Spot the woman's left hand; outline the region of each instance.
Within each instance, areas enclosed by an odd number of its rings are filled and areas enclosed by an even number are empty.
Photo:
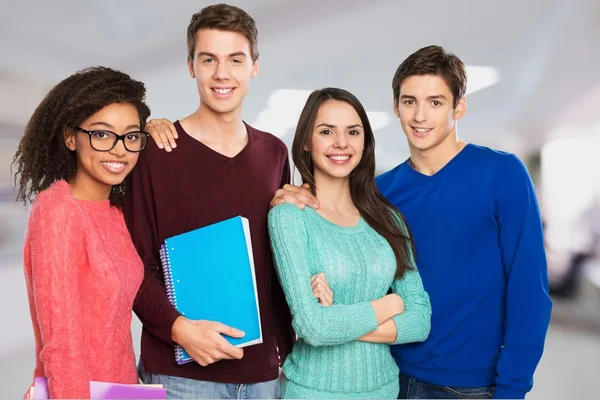
[[[324,273],[318,273],[311,278],[311,284],[314,296],[318,299],[322,306],[332,306],[333,302],[334,295],[328,284],[326,279]]]

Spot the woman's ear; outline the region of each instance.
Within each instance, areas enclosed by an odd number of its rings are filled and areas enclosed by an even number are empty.
[[[63,135],[66,147],[70,150],[73,151],[77,150],[76,149],[76,142],[74,133],[71,131],[65,131]]]

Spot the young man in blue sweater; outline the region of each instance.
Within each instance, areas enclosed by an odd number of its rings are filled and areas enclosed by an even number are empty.
[[[394,111],[408,140],[411,158],[376,179],[379,189],[405,216],[414,236],[418,267],[432,304],[432,328],[428,340],[423,343],[393,346],[392,351],[401,371],[400,382],[402,398],[439,398],[476,396],[502,398],[523,398],[533,385],[533,375],[542,354],[552,306],[548,293],[547,270],[540,214],[532,182],[524,165],[515,155],[463,142],[457,136],[457,122],[466,112],[466,70],[462,60],[438,46],[428,46],[410,55],[398,68],[393,79]]]
[[[417,252],[417,265],[430,298],[433,311],[429,338],[423,343],[392,346],[393,355],[400,369],[400,398],[523,398],[533,385],[533,375],[542,354],[552,306],[548,293],[547,271],[540,214],[532,182],[524,165],[515,155],[463,142],[458,139],[456,125],[466,110],[466,70],[462,60],[438,46],[429,46],[416,51],[399,66],[393,80],[394,110],[408,139],[411,158],[376,179],[379,189],[404,215],[413,234]],[[271,205],[286,201],[301,205],[315,206],[316,201],[305,189],[287,185],[276,193]]]

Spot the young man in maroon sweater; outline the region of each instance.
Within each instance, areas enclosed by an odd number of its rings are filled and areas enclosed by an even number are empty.
[[[242,121],[242,102],[247,92],[250,79],[258,73],[257,32],[254,21],[247,13],[236,7],[221,4],[207,7],[193,16],[188,29],[188,69],[198,88],[200,103],[195,113],[173,124],[165,120],[152,120],[147,127],[161,148],[148,146],[130,177],[124,212],[135,245],[145,265],[145,277],[134,304],[134,310],[143,323],[140,369],[144,383],[159,383],[167,387],[169,398],[274,398],[279,396],[279,367],[293,346],[294,338],[289,311],[273,267],[267,227],[267,215],[273,194],[290,179],[288,153],[285,144],[273,135],[253,129]],[[181,315],[168,301],[159,258],[159,247],[165,238],[227,219],[238,215],[246,216],[250,223],[263,337],[263,343],[240,349],[229,344],[221,334],[240,338],[242,333],[217,321],[190,320]],[[174,354],[174,343],[179,343],[196,362],[177,366]],[[172,154],[175,145],[160,146],[161,129],[174,129],[174,136],[178,138],[179,146]]]

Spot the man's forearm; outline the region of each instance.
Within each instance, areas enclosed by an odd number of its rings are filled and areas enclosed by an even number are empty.
[[[144,328],[149,330],[155,336],[168,343],[172,343],[172,328],[176,319],[181,315],[171,303],[168,298],[160,277],[147,271],[146,275],[137,295],[134,304],[133,310],[139,318],[144,326]]]

